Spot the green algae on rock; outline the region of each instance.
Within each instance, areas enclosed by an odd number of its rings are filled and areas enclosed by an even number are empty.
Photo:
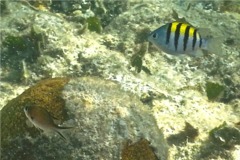
[[[210,132],[209,136],[211,140],[214,144],[215,145],[219,147],[227,148],[231,148],[235,146],[240,144],[240,130],[237,128],[233,126],[231,126],[225,122],[219,126],[215,128]]]
[[[24,61],[27,63],[35,63],[40,54],[40,50],[39,47],[42,42],[42,36],[40,35],[36,35],[35,33],[31,32],[32,33],[28,33],[25,35],[14,35],[16,36],[8,35],[4,40],[3,38],[2,47],[1,61],[2,66],[4,69],[9,71],[8,76],[6,79],[10,81],[15,81],[17,82],[21,80],[21,76],[22,76],[19,72],[19,68],[22,68],[22,61]]]
[[[98,17],[88,17],[90,18],[86,18],[88,19],[86,20],[88,25],[88,29],[91,31],[96,31],[94,32],[101,33],[102,31],[102,29],[101,22]]]
[[[240,131],[237,127],[236,125],[224,122],[222,124],[217,127],[216,127],[210,131],[208,138],[202,145],[200,150],[198,154],[198,159],[225,159],[238,160],[239,158],[239,147],[238,147],[240,143]]]
[[[32,136],[40,134],[37,129],[29,129],[26,124],[26,117],[23,110],[24,106],[29,105],[33,105],[40,106],[46,109],[55,117],[62,121],[66,119],[66,114],[64,110],[64,105],[65,105],[64,101],[61,97],[61,91],[64,85],[68,82],[68,78],[55,78],[43,80],[39,82],[25,91],[20,95],[16,98],[12,100],[6,105],[2,108],[1,113],[1,135],[2,155],[4,155],[7,151],[3,148],[13,143],[12,140],[17,138],[21,138],[25,136],[27,130]]]
[[[206,88],[207,96],[209,100],[217,100],[215,99],[220,98],[221,94],[223,94],[224,88],[224,86],[217,83],[209,82],[206,83]]]
[[[3,69],[3,80],[7,81],[16,82],[21,82],[24,76],[21,74],[22,62],[23,60],[27,64],[34,64],[37,60],[41,54],[45,41],[45,34],[38,30],[34,26],[31,21],[34,16],[31,11],[27,16],[20,12],[17,18],[13,15],[15,14],[4,17],[2,17],[1,21],[3,29],[1,33],[2,39],[0,43],[2,48],[1,49],[1,66]],[[12,26],[16,26],[16,30],[12,29]]]

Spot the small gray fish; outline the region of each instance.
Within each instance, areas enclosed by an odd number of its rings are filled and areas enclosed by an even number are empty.
[[[154,31],[150,33],[149,37],[148,35],[148,40],[156,46],[156,47],[169,54],[176,55],[185,54],[194,55],[198,54],[202,54],[201,49],[206,50],[210,52],[217,53],[217,54],[222,51],[220,49],[221,47],[218,40],[217,42],[216,39],[208,38],[202,38],[200,34],[196,28],[186,23],[176,22],[172,22],[162,26]]]
[[[39,128],[44,131],[53,131],[58,133],[62,138],[66,140],[66,139],[62,134],[60,131],[63,129],[67,129],[72,128],[74,127],[62,127],[55,124],[51,116],[47,110],[41,107],[33,106],[27,106],[23,108],[26,116],[35,127]]]

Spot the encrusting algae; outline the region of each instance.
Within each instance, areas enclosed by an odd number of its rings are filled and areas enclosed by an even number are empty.
[[[23,94],[11,101],[3,108],[2,113],[4,117],[2,124],[4,128],[2,135],[3,143],[1,159],[38,159],[39,156],[44,159],[83,159],[87,160],[96,159],[132,159],[133,155],[138,156],[136,153],[142,152],[142,158],[154,160],[158,157],[161,159],[167,159],[168,155],[168,146],[161,131],[157,126],[154,117],[150,115],[150,110],[134,95],[121,89],[117,83],[109,80],[105,80],[95,77],[83,77],[79,78],[73,78],[69,81],[65,78],[59,78],[44,80],[24,92]],[[60,131],[50,117],[50,115],[67,123],[73,121],[74,125],[74,129],[66,133],[67,142],[63,141],[59,136],[49,138],[49,137],[40,135],[38,129],[28,127],[26,123],[27,117],[37,127],[43,130],[54,131]],[[124,142],[129,141],[138,144],[135,146],[129,145],[125,146],[132,149],[129,152],[125,150]],[[65,120],[64,107],[66,109],[70,118]],[[47,154],[42,155],[42,151]],[[70,126],[65,124],[62,126]]]
[[[122,151],[122,160],[158,160],[158,159],[154,152],[152,147],[150,147],[149,142],[149,141],[145,139],[142,139],[137,142],[132,144],[126,143]]]
[[[31,87],[25,91],[19,96],[11,101],[1,109],[1,143],[2,151],[4,151],[4,147],[10,143],[12,139],[26,135],[26,130],[33,136],[39,134],[38,130],[29,129],[26,124],[26,117],[23,110],[25,106],[29,105],[33,105],[40,106],[47,110],[52,115],[63,122],[66,118],[66,114],[64,110],[65,105],[64,101],[61,97],[61,91],[66,83],[70,80],[67,78],[55,78],[43,80]]]

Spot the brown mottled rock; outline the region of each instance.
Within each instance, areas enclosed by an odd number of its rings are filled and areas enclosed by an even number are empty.
[[[142,139],[137,142],[132,144],[126,144],[122,151],[122,160],[158,160],[158,159],[154,152],[152,147],[151,146],[150,148],[149,141],[145,139]]]
[[[81,77],[79,78],[73,78],[69,81],[63,78],[44,80],[27,90],[21,95],[7,104],[2,111],[3,120],[1,125],[4,125],[3,132],[1,136],[3,144],[1,151],[1,159],[6,160],[12,159],[37,160],[57,159],[62,160],[66,160],[70,159],[75,160],[81,159],[86,160],[104,159],[108,160],[118,160],[122,159],[122,153],[125,141],[130,140],[136,142],[136,147],[131,144],[127,144],[127,151],[124,151],[123,158],[130,159],[139,152],[141,157],[146,160],[156,160],[158,158],[162,160],[167,160],[168,156],[168,145],[161,130],[158,127],[155,119],[150,109],[140,101],[138,97],[129,92],[123,90],[120,85],[113,81],[107,80],[97,77]],[[24,114],[23,107],[30,104],[39,105],[45,108],[56,117],[63,119],[63,126],[73,126],[72,129],[61,131],[66,138],[66,141],[57,134],[46,134],[39,131],[34,127],[28,127],[26,123],[27,118]],[[64,120],[64,108],[66,108],[68,117]]]
[[[32,137],[40,133],[37,129],[32,129],[26,126],[26,121],[27,119],[25,115],[23,110],[24,106],[29,105],[35,105],[40,106],[48,110],[50,114],[60,120],[64,120],[66,118],[66,114],[64,111],[65,102],[61,97],[61,92],[64,86],[70,79],[64,78],[54,78],[50,79],[43,80],[39,82],[25,91],[20,95],[14,99],[10,101],[7,105],[2,108],[1,113],[1,144],[2,150],[6,146],[17,137],[24,137],[27,129]]]

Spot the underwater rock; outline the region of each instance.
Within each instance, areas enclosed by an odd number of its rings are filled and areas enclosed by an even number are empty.
[[[175,146],[182,145],[185,143],[190,142],[194,142],[194,141],[199,134],[199,133],[198,129],[194,128],[190,123],[186,122],[185,121],[185,126],[184,130],[178,133],[179,134],[172,135],[167,138],[168,144],[172,146],[173,145],[177,145]]]
[[[211,140],[214,144],[215,145],[219,147],[230,148],[234,147],[235,145],[239,145],[240,143],[240,130],[238,128],[228,125],[225,121],[223,124],[218,127],[214,128],[210,133],[210,135],[209,135]]]
[[[16,98],[12,100],[6,105],[2,108],[1,113],[1,151],[1,155],[3,159],[10,152],[16,152],[12,150],[8,150],[5,148],[11,148],[14,144],[16,139],[20,139],[26,136],[26,133],[33,137],[38,136],[40,132],[36,129],[29,128],[26,124],[26,117],[24,113],[23,108],[27,105],[33,105],[40,106],[44,108],[55,117],[63,121],[66,117],[66,113],[64,113],[64,101],[60,95],[64,85],[68,82],[68,78],[55,78],[43,80],[28,89]]]
[[[233,0],[229,0],[227,1],[223,1],[219,7],[220,12],[233,12],[240,13],[240,2],[238,1]]]
[[[239,158],[239,147],[238,147],[240,143],[240,131],[236,124],[230,124],[225,122],[220,125],[221,126],[216,127],[210,131],[208,140],[204,143],[202,145],[198,155],[199,157],[196,159],[227,159],[238,160]]]
[[[74,118],[77,124],[77,125],[71,138],[71,143],[81,143],[84,147],[78,148],[78,152],[72,152],[73,155],[79,159],[121,159],[121,150],[124,148],[123,143],[129,140],[134,143],[142,139],[146,139],[155,150],[159,159],[167,159],[168,151],[168,146],[164,137],[148,107],[142,104],[139,98],[121,89],[119,85],[108,80],[104,80],[93,77],[84,77],[71,80],[65,87],[63,91],[63,96],[66,102],[67,109]]]
[[[34,17],[34,12],[25,6],[20,3],[11,3],[7,3],[7,8],[9,9],[9,13],[6,15],[1,17],[1,43],[0,41],[1,49],[1,68],[3,69],[2,76],[2,80],[6,81],[17,82],[21,82],[23,77],[21,73],[22,65],[23,60],[27,65],[31,65],[36,62],[40,55],[42,50],[45,38],[45,34],[41,31],[37,31],[34,26]]]
[[[124,142],[129,141],[135,143],[142,139],[146,141],[140,141],[142,146],[147,144],[147,148],[152,147],[155,153],[148,151],[152,156],[156,154],[159,159],[167,160],[168,154],[168,146],[161,131],[158,127],[154,117],[147,106],[143,105],[137,97],[121,89],[119,85],[111,81],[93,77],[83,77],[81,78],[71,79],[70,81],[66,78],[59,78],[44,80],[25,91],[23,94],[9,102],[1,111],[2,119],[1,124],[3,129],[1,134],[2,144],[1,159],[82,159],[86,160],[99,159],[121,159],[121,153],[124,147]],[[23,107],[30,104],[39,105],[44,108],[54,117],[63,120],[67,123],[71,122],[75,127],[63,132],[68,141],[65,141],[58,136],[48,136],[38,133],[43,133],[34,128],[27,127],[25,122],[27,118],[24,114]],[[64,113],[64,103],[69,120],[67,122]]]
[[[99,1],[82,2],[82,1],[70,2],[64,1],[59,15],[56,6],[50,6],[49,12],[41,11],[39,5],[37,11],[23,5],[19,6],[17,2],[11,2],[11,8],[8,4],[7,10],[12,17],[2,17],[1,22],[3,43],[10,45],[15,41],[5,41],[9,35],[21,42],[29,35],[30,27],[37,33],[46,36],[46,43],[43,47],[40,55],[36,54],[32,59],[28,59],[32,54],[20,54],[19,58],[10,57],[1,61],[7,66],[2,72],[9,72],[14,68],[19,72],[17,65],[13,65],[25,60],[27,68],[30,72],[30,82],[45,77],[77,77],[85,75],[94,75],[117,81],[123,89],[140,96],[145,108],[151,108],[160,128],[166,137],[180,133],[184,127],[184,122],[188,121],[195,128],[199,128],[199,136],[188,143],[176,146],[176,141],[169,149],[170,159],[200,159],[195,156],[199,153],[199,148],[208,136],[210,130],[224,121],[239,121],[239,112],[233,111],[233,106],[239,98],[239,49],[239,15],[226,12],[222,13],[212,9],[208,9],[208,5],[203,6],[199,1],[197,5],[191,5],[187,10],[165,1],[159,3],[130,0],[131,1]],[[150,46],[147,54],[141,57],[137,56],[139,46],[146,41],[145,36],[151,30],[164,24],[182,18],[197,27],[211,29],[216,37],[220,36],[233,40],[222,46],[227,53],[222,56],[207,55],[198,59],[194,58],[179,59],[166,56]],[[35,128],[30,128],[40,136],[35,137],[27,132],[25,139],[12,140],[9,155],[6,159],[60,159],[98,159],[97,153],[102,153],[99,148],[88,149],[95,143],[86,135],[107,132],[93,132],[87,118],[81,119],[83,111],[72,114],[72,118],[79,117],[77,124],[82,123],[89,128],[84,129],[76,124],[77,128],[66,132],[70,133],[70,143],[63,142],[57,134],[55,138],[42,137]],[[222,103],[206,100],[206,81],[212,81],[217,80],[224,88],[224,97],[220,93]],[[104,31],[100,34],[86,30],[84,22],[90,16],[98,16]],[[104,107],[98,108],[94,105],[95,99],[91,95],[83,98],[79,108],[81,111],[81,104],[89,108],[97,108],[92,115],[90,120],[95,119],[94,115],[103,112]],[[18,50],[34,46],[30,50],[36,50],[34,43],[28,46],[21,45],[29,43],[19,43]],[[102,99],[106,101],[112,101],[120,96],[113,94]],[[15,93],[17,89],[9,81],[13,79],[9,77],[6,81],[13,86],[10,90]],[[128,101],[135,101],[139,98],[127,99],[121,101],[121,106]],[[216,155],[215,152],[210,152],[215,155],[214,159],[231,159]],[[133,71],[134,67],[145,72],[137,74]],[[77,140],[73,138],[78,133],[85,133]],[[63,1],[54,1],[52,5],[58,5]],[[172,15],[172,9],[177,12],[177,18]],[[183,142],[189,142],[187,138],[183,133]],[[5,46],[5,54],[11,48]],[[112,142],[106,137],[105,143]],[[108,112],[103,118],[113,114]],[[7,93],[1,96],[6,97],[11,94]],[[70,12],[79,12],[77,16]],[[132,115],[139,115],[140,110]],[[103,148],[102,152],[106,151],[107,147]],[[8,20],[12,23],[3,23]],[[83,141],[85,137],[90,140]],[[42,43],[41,38],[37,42]],[[144,112],[142,116],[145,122]],[[182,1],[178,1],[182,6]],[[131,61],[132,56],[135,61]],[[104,103],[99,103],[102,107]],[[131,95],[125,92],[123,94]]]
[[[153,149],[149,146],[149,142],[145,139],[143,139],[133,144],[126,144],[123,150],[122,151],[122,160],[158,160],[156,156],[153,151]]]

